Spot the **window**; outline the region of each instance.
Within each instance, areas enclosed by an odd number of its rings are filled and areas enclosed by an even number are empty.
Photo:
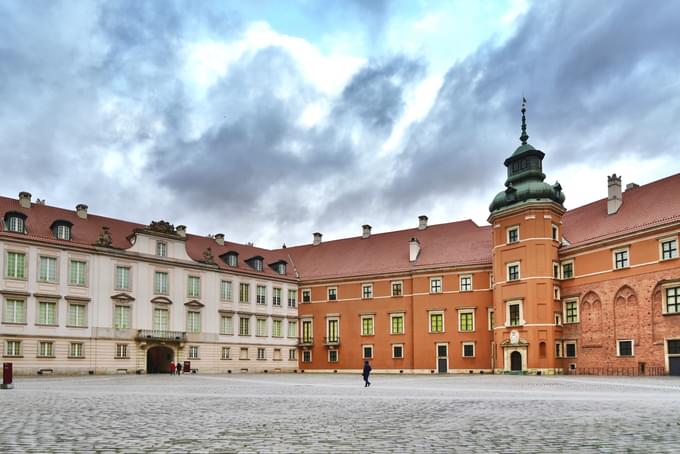
[[[40,282],[57,282],[57,258],[55,257],[40,256],[39,261],[39,274],[38,278]]]
[[[311,290],[307,289],[303,289],[305,290],[302,290],[302,302],[305,303],[310,303],[311,301]]]
[[[374,317],[372,316],[362,316],[361,319],[361,335],[363,336],[367,336],[374,335]]]
[[[239,359],[242,360],[248,360],[249,358],[249,352],[248,348],[241,348],[240,350],[240,354]]]
[[[562,321],[561,314],[559,313],[555,313],[555,324],[556,326],[560,326],[562,325]]]
[[[199,347],[197,346],[190,346],[189,349],[189,353],[188,357],[191,359],[198,359],[199,357]]]
[[[555,345],[555,356],[556,358],[560,358],[562,357],[561,346],[562,346],[561,342],[556,342]]]
[[[328,296],[328,300],[331,301],[336,301],[337,299],[337,288],[333,287],[327,289]]]
[[[397,359],[403,359],[404,357],[404,348],[403,344],[393,344],[392,347],[392,358]]]
[[[21,233],[25,233],[25,225],[24,218],[18,215],[14,214],[15,215],[10,215],[5,218],[5,230],[11,232]]]
[[[277,307],[281,307],[282,289],[280,288],[274,287],[273,290],[273,297],[272,302],[273,306]]]
[[[264,360],[266,359],[266,355],[265,348],[258,348],[257,351],[257,359],[260,360]]]
[[[159,240],[156,244],[156,256],[162,257],[166,257],[167,255],[167,243],[160,241]]]
[[[391,293],[393,297],[396,296],[402,296],[403,294],[403,283],[400,281],[396,281],[391,283]]]
[[[517,262],[506,264],[507,268],[507,280],[510,281],[515,281],[520,279],[520,265],[518,262]]]
[[[560,267],[559,263],[553,262],[553,279],[560,279]]]
[[[54,346],[53,342],[49,341],[40,341],[38,344],[38,357],[54,357]]]
[[[187,296],[191,298],[200,298],[200,277],[196,276],[188,276],[187,285]]]
[[[288,293],[288,307],[290,308],[294,308],[296,307],[297,299],[297,291],[295,290],[290,290],[289,288]]]
[[[116,266],[115,271],[115,288],[121,290],[131,290],[130,279],[130,267],[124,266]]]
[[[56,325],[57,323],[56,315],[57,303],[53,302],[39,302],[38,313],[38,324],[43,325]]]
[[[509,244],[511,243],[515,243],[519,241],[519,226],[512,226],[507,229],[507,243]]]
[[[65,223],[61,223],[54,226],[54,233],[57,239],[64,240],[71,240],[71,227]]]
[[[573,342],[565,342],[565,357],[570,358],[572,358],[576,357],[576,342],[571,341]]]
[[[233,335],[233,320],[232,316],[228,315],[222,315],[220,321],[220,334],[227,335]]]
[[[156,271],[154,277],[154,293],[159,294],[167,295],[169,292],[168,281],[169,283],[168,276],[167,272]]]
[[[256,288],[256,303],[260,305],[266,305],[266,287],[261,285],[257,285]]]
[[[70,303],[68,307],[68,326],[73,327],[87,327],[86,312],[86,306],[82,304],[74,304]]]
[[[495,311],[492,309],[488,309],[487,311],[488,325],[488,330],[492,331],[494,329],[495,323]]]
[[[404,314],[390,314],[391,322],[391,327],[390,334],[404,334]]]
[[[560,300],[560,296],[561,292],[560,291],[560,287],[556,286],[554,286],[553,291],[553,296],[554,300]]]
[[[551,230],[551,236],[552,240],[557,241],[559,241],[559,230],[557,225],[553,224],[552,223]]]
[[[275,269],[278,274],[285,275],[286,273],[286,267],[287,269],[286,263],[282,262],[280,262],[276,264],[274,269]]]
[[[312,356],[311,351],[307,350],[305,350],[304,352],[303,350],[302,360],[303,362],[308,363],[312,361]]]
[[[72,342],[70,345],[69,353],[69,357],[74,358],[80,358],[84,357],[83,344],[83,343],[76,342]]]
[[[130,307],[122,305],[114,305],[114,314],[113,327],[117,329],[128,329],[130,326]]]
[[[267,320],[265,319],[257,319],[256,322],[256,335],[262,337],[263,337],[267,336]]]
[[[7,252],[7,262],[6,277],[10,278],[19,279],[25,279],[25,254],[16,252]]]
[[[239,322],[239,335],[242,336],[249,336],[250,334],[249,326],[250,324],[250,318],[248,317],[240,317]]]
[[[430,293],[441,293],[442,291],[442,279],[438,277],[434,277],[436,278],[430,278]]]
[[[564,317],[566,323],[575,323],[579,322],[578,311],[578,302],[577,298],[572,300],[566,300],[564,303],[564,308],[565,313]]]
[[[226,281],[222,280],[220,284],[220,299],[224,301],[232,301],[232,282],[230,281]]]
[[[169,311],[164,308],[154,308],[154,315],[153,324],[154,330],[167,331],[169,327]]]
[[[629,266],[629,251],[627,248],[625,249],[614,250],[614,269],[620,269],[625,268]]]
[[[282,337],[282,320],[278,319],[273,319],[272,322],[272,336],[275,337]]]
[[[444,328],[443,313],[439,312],[434,313],[430,313],[429,320],[429,333],[440,333],[444,332]]]
[[[128,345],[126,344],[116,344],[116,350],[115,357],[118,358],[127,358],[128,356]]]
[[[462,345],[462,356],[466,358],[471,358],[475,357],[475,343],[473,342],[464,342]]]
[[[15,340],[6,340],[5,347],[4,356],[9,357],[19,357],[22,355],[21,348],[21,341]]]
[[[327,343],[335,343],[339,342],[339,319],[327,319]]]
[[[69,284],[74,285],[82,286],[86,285],[86,262],[78,260],[70,260]]]
[[[460,291],[471,291],[472,289],[472,276],[470,275],[463,275],[465,276],[460,276]]]
[[[522,306],[521,302],[507,302],[507,317],[508,323],[506,323],[506,326],[518,326],[523,324],[522,315]]]
[[[259,258],[255,258],[251,260],[250,261],[249,265],[250,264],[252,268],[253,268],[257,271],[263,271],[263,259]]]
[[[363,345],[362,348],[363,357],[364,359],[368,359],[373,358],[373,346],[371,345]]]
[[[289,352],[289,361],[295,361],[297,360],[296,349],[290,349]]]
[[[371,284],[363,284],[362,287],[362,298],[365,299],[371,299],[373,296],[373,285]]]
[[[633,340],[617,340],[617,356],[630,356],[630,357],[634,356],[634,345]]]
[[[238,255],[235,253],[231,253],[227,254],[227,264],[232,267],[236,267],[238,264]]]
[[[229,360],[230,358],[230,347],[222,347],[221,352],[221,359],[224,360]]]
[[[298,336],[297,329],[297,321],[293,320],[288,320],[288,337],[291,338],[295,338]]]
[[[459,310],[459,331],[464,332],[470,332],[474,331],[474,311],[469,309],[464,310]]]
[[[572,259],[571,261],[563,262],[562,265],[562,278],[565,279],[570,279],[574,277],[574,263]]]
[[[328,360],[330,363],[334,363],[338,362],[338,350],[329,350],[328,353]]]
[[[201,311],[187,311],[186,328],[187,332],[192,333],[199,333],[201,330]]]
[[[3,322],[6,323],[22,324],[26,322],[25,313],[25,301],[21,299],[9,298],[5,300],[5,308]]]
[[[249,284],[245,283],[240,283],[239,302],[244,303],[249,303]]]
[[[661,260],[666,260],[678,257],[678,242],[677,238],[672,238],[670,239],[666,239],[660,240],[661,256]]]
[[[666,306],[665,304],[666,313],[680,313],[680,287],[665,288]]]
[[[303,320],[302,323],[302,342],[305,343],[310,343],[313,341],[312,322],[311,320]]]

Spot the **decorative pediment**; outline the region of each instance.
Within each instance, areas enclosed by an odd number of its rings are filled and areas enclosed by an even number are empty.
[[[103,225],[102,230],[94,244],[95,246],[104,247],[112,247],[112,238],[109,227]]]
[[[184,305],[188,307],[200,308],[204,307],[204,304],[197,300],[193,300],[186,302]]]
[[[116,301],[117,302],[127,302],[127,303],[131,302],[135,300],[135,298],[125,293],[120,293],[111,296],[111,299]]]
[[[168,234],[172,234],[172,235],[176,234],[176,230],[173,224],[163,220],[158,221],[153,221],[148,225],[146,229],[151,231]]]
[[[515,343],[514,343],[509,339],[507,339],[500,343],[501,347],[505,348],[522,346],[526,346],[530,343],[528,341],[524,339],[520,339]]]
[[[214,255],[213,255],[211,247],[207,247],[203,252],[201,262],[204,263],[208,264],[215,265]]]
[[[163,296],[159,296],[150,300],[151,303],[158,304],[172,304],[172,301],[168,298]]]

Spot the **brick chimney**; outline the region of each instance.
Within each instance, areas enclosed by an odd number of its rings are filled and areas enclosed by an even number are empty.
[[[315,232],[313,235],[313,246],[318,246],[322,241],[322,234],[318,232]]]
[[[222,233],[217,233],[219,234],[215,234],[214,238],[215,242],[219,245],[224,245],[224,241],[225,235]]]
[[[176,226],[176,232],[180,237],[185,238],[186,236],[186,226],[184,225],[180,225]]]
[[[424,230],[427,228],[427,224],[428,218],[426,215],[422,215],[418,217],[419,221],[418,230]]]
[[[88,206],[84,204],[78,204],[76,207],[76,213],[79,218],[83,219],[87,219],[88,213]]]
[[[409,242],[409,258],[410,262],[414,262],[417,260],[420,250],[420,243],[417,238],[413,237],[412,237]]]
[[[616,214],[620,208],[622,204],[622,187],[621,176],[617,176],[615,173],[611,176],[608,176],[608,204],[607,202],[608,215]]]
[[[362,226],[362,239],[365,239],[370,237],[372,228],[370,225],[366,224]]]
[[[31,206],[31,199],[32,195],[27,192],[23,191],[19,193],[19,203],[22,208],[30,208]]]
[[[633,189],[639,188],[641,186],[638,184],[633,182],[626,184],[626,191]]]

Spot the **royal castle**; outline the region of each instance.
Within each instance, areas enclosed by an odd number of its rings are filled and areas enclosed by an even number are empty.
[[[488,226],[466,220],[431,226],[422,215],[412,229],[375,234],[364,224],[361,236],[326,242],[315,232],[312,244],[272,250],[229,242],[222,233],[208,237],[189,234],[186,227],[159,221],[144,225],[94,215],[81,203],[73,210],[50,207],[22,191],[17,198],[0,197],[0,244],[1,350],[3,362],[13,362],[16,373],[142,373],[167,372],[171,361],[190,361],[192,370],[219,373],[296,371],[356,372],[368,358],[375,371],[399,373],[488,373],[492,372],[634,374],[680,374],[680,264],[678,246],[680,227],[680,173],[643,186],[629,184],[624,191],[620,176],[607,176],[608,197],[567,211],[561,185],[546,183],[542,163],[545,154],[528,143],[523,111],[521,144],[505,161],[508,179],[489,207]]]

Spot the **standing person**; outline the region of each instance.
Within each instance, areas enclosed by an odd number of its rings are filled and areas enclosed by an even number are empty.
[[[170,366],[169,365],[171,375],[174,375],[176,370],[175,362],[173,361],[171,361]]]
[[[368,360],[366,360],[363,367],[363,371],[362,375],[365,382],[365,387],[367,387],[371,385],[369,381],[369,376],[372,369],[370,365]]]
[[[182,371],[182,366],[181,362],[178,362],[176,366],[178,376],[179,375],[181,375]]]

